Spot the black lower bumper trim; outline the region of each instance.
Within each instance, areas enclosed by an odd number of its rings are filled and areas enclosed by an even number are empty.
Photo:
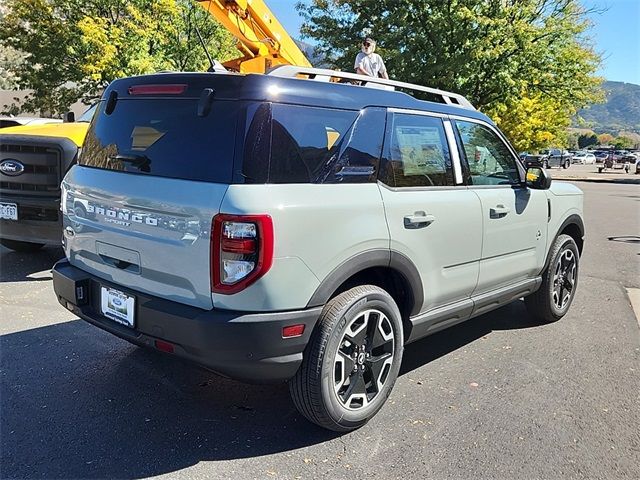
[[[242,312],[223,310],[205,310],[137,292],[95,277],[73,266],[66,260],[62,260],[53,267],[54,289],[60,303],[81,318],[136,345],[154,347],[156,340],[163,340],[173,345],[175,355],[187,359],[230,378],[253,383],[269,383],[286,381],[294,375],[302,360],[302,354],[321,311],[321,307],[297,311],[265,313]],[[135,328],[129,328],[105,317],[100,312],[100,286],[112,287],[136,297]],[[303,336],[292,338],[282,338],[282,327],[296,324],[305,324]]]

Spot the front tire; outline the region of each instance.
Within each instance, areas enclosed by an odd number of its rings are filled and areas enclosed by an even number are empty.
[[[563,167],[564,169],[568,169],[570,165],[570,163],[568,160],[564,162]]]
[[[26,253],[31,253],[40,250],[44,245],[44,244],[28,242],[18,241],[7,239],[0,239],[0,244],[7,248],[17,252]]]
[[[525,298],[525,303],[530,313],[540,321],[546,323],[554,322],[562,318],[567,312],[574,298],[578,283],[579,263],[579,251],[575,241],[571,236],[563,234],[557,237],[552,246],[550,253],[550,261],[542,276],[542,283],[539,290]]]
[[[399,372],[404,343],[401,315],[392,297],[378,286],[366,285],[353,288],[335,297],[326,304],[304,354],[302,365],[289,384],[291,396],[299,412],[310,421],[324,428],[339,432],[345,432],[359,428],[372,418],[386,402]]]

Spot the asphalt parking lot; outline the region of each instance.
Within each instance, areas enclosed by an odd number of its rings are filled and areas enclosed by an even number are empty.
[[[134,347],[75,318],[59,306],[54,297],[49,269],[62,252],[51,247],[31,256],[0,249],[1,274],[0,295],[0,441],[2,478],[137,478],[166,475],[172,478],[333,478],[465,478],[569,478],[640,479],[640,329],[625,288],[640,288],[640,188],[636,185],[578,183],[585,192],[587,235],[576,299],[568,315],[556,324],[536,326],[520,301],[408,346],[400,377],[387,404],[373,421],[356,432],[340,436],[308,424],[295,410],[285,385],[250,386],[231,381],[161,354]]]

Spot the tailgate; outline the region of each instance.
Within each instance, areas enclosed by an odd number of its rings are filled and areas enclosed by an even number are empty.
[[[147,176],[76,166],[70,170],[63,183],[65,198],[63,207],[67,213],[64,219],[65,253],[71,264],[106,280],[155,296],[206,309],[212,309],[210,277],[210,236],[212,219],[218,210],[228,185],[155,177],[152,182]]]

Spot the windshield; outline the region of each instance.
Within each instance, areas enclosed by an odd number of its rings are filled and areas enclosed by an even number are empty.
[[[77,121],[77,122],[90,123],[97,108],[98,104],[99,103],[97,103],[88,108],[80,117]]]

